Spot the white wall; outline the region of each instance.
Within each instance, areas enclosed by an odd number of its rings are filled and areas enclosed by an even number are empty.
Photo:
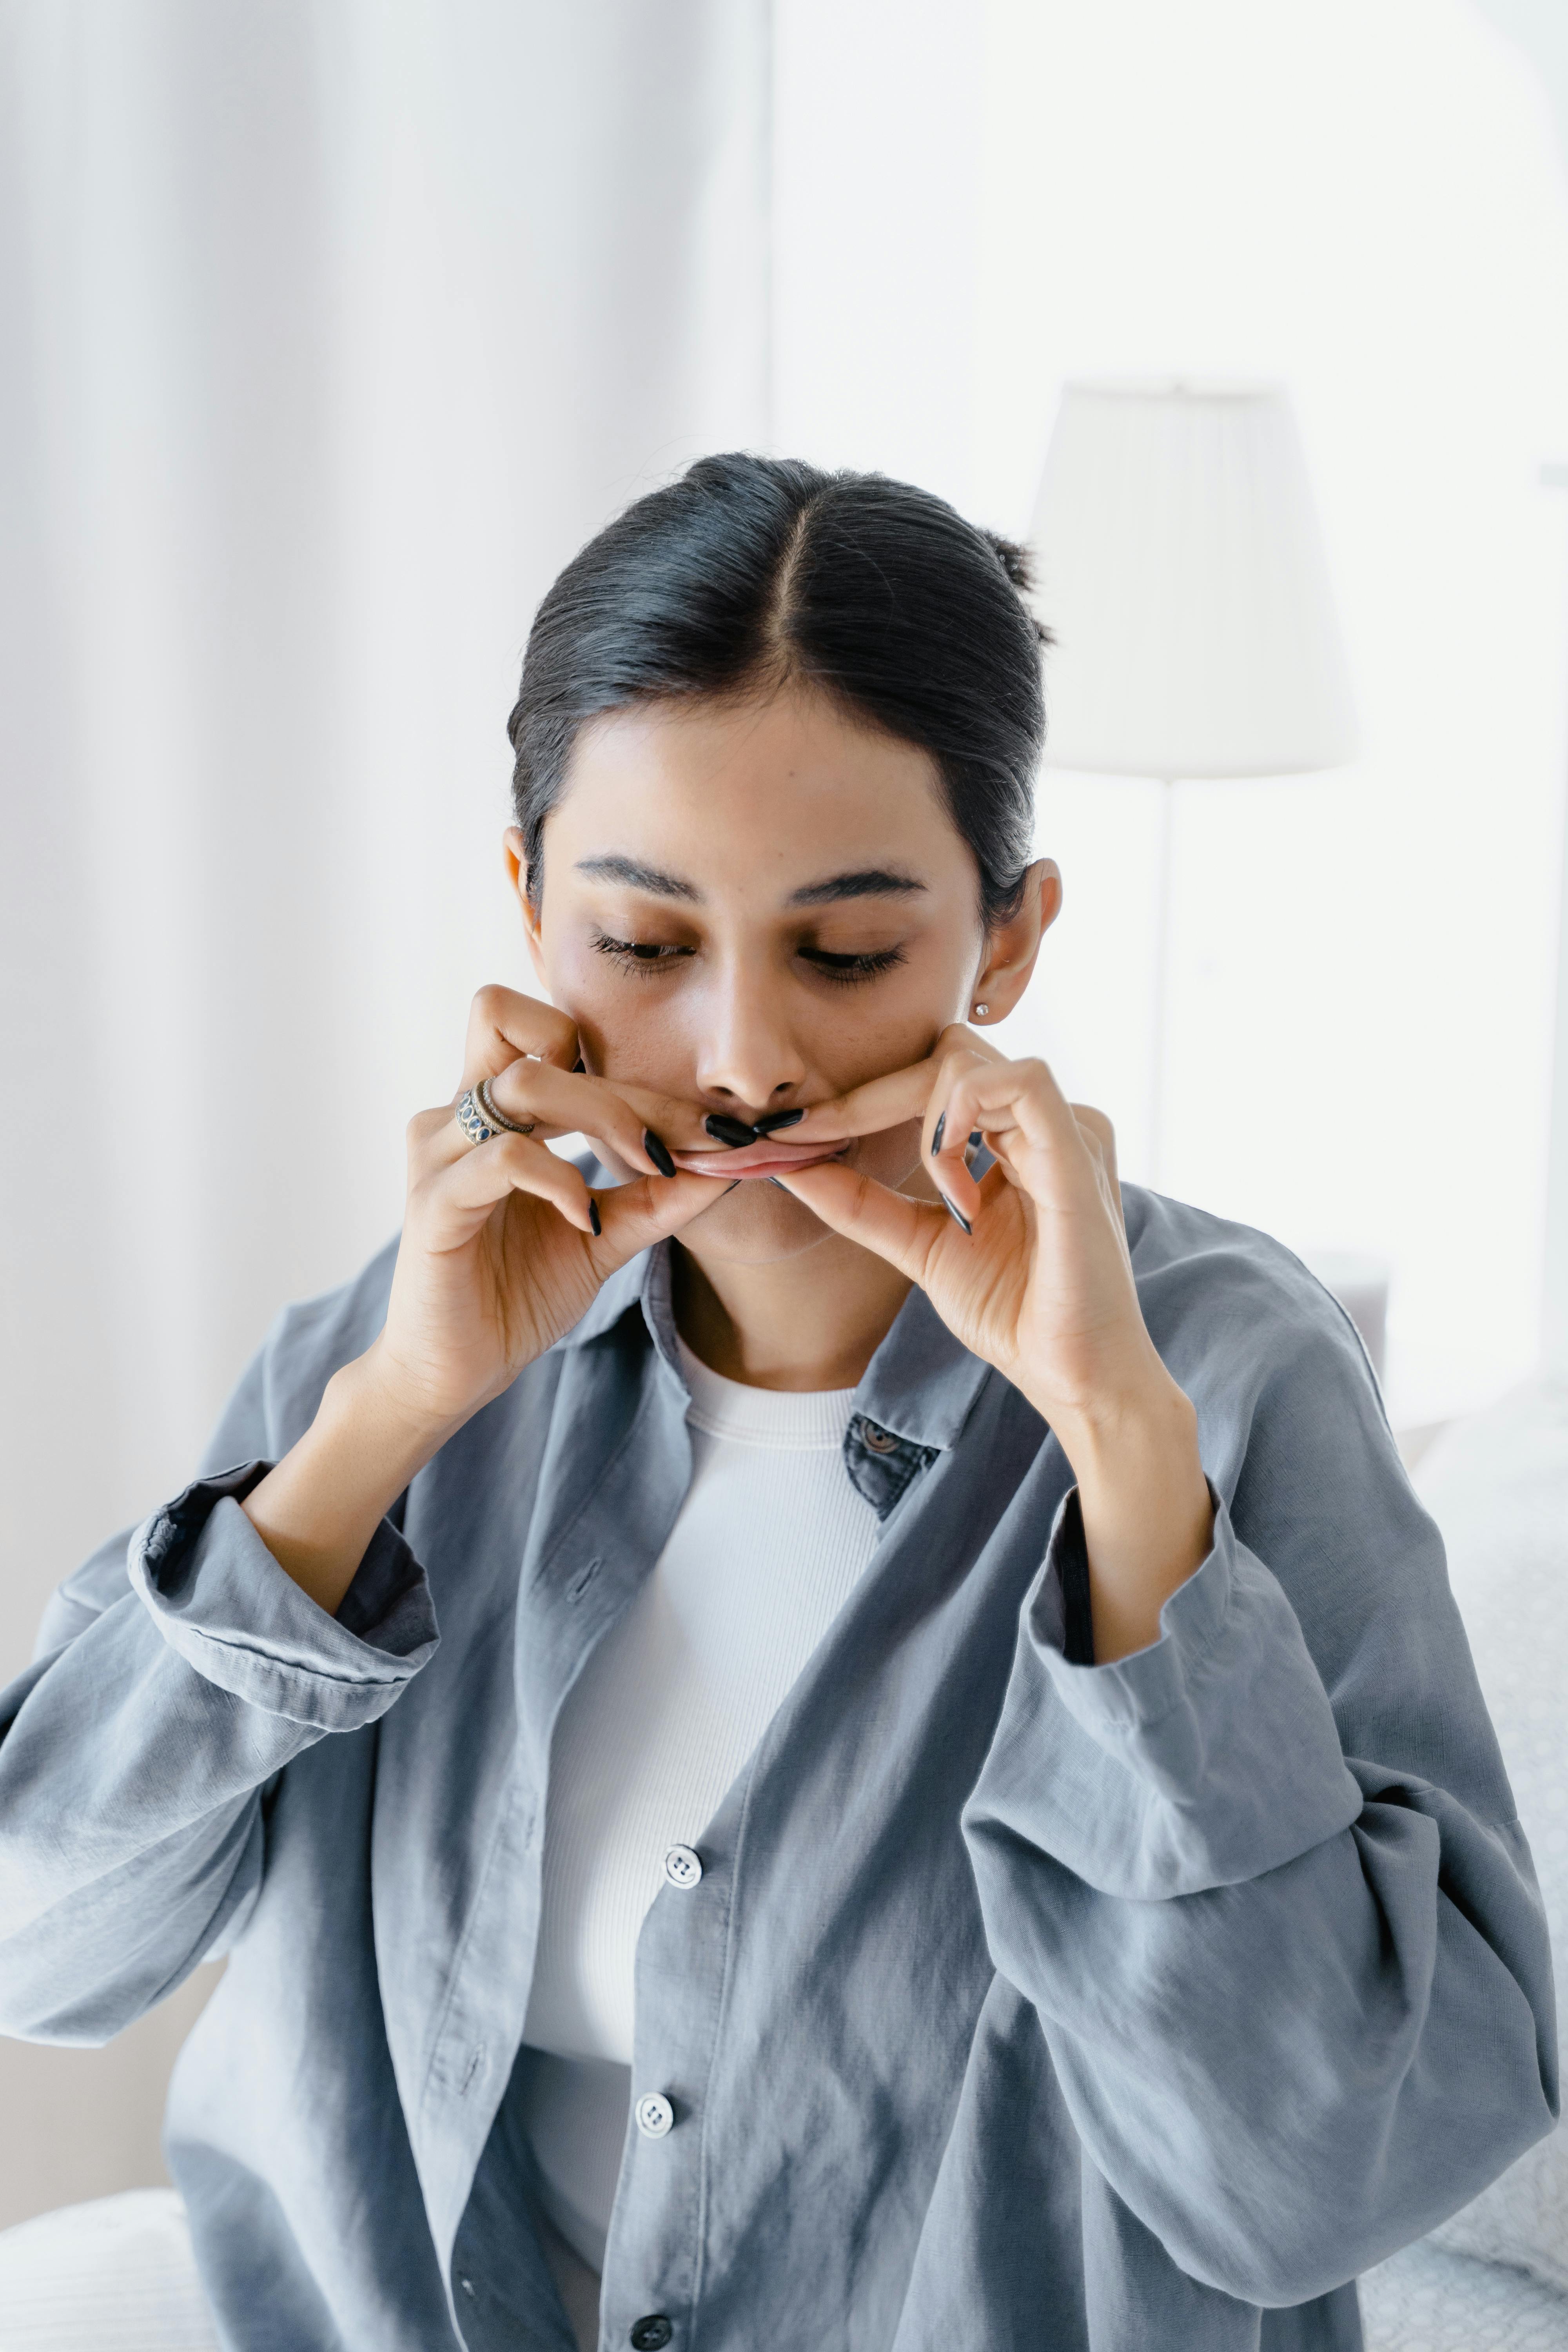
[[[973,9],[780,0],[776,436],[817,457],[910,472],[999,528],[1026,527],[1060,381],[1094,373],[1224,372],[1283,377],[1293,388],[1314,473],[1366,725],[1364,756],[1331,777],[1182,789],[1165,1189],[1271,1229],[1297,1248],[1373,1247],[1394,1261],[1388,1389],[1396,1423],[1441,1418],[1499,1391],[1529,1367],[1539,1347],[1549,1072],[1568,681],[1568,519],[1537,480],[1541,460],[1568,452],[1568,207],[1548,104],[1529,64],[1467,0],[996,0]],[[1064,866],[1067,902],[1031,1006],[1012,1025],[1118,1121],[1128,1173],[1141,1173],[1152,971],[1154,809],[1150,787],[1054,774],[1042,795],[1040,842]]]

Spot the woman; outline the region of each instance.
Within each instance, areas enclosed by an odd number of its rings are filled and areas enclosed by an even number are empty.
[[[726,457],[637,504],[567,567],[536,618],[512,722],[517,823],[506,845],[542,1002],[493,988],[474,1007],[459,1100],[414,1120],[403,1236],[347,1290],[283,1315],[223,1421],[202,1480],[62,1588],[0,1748],[10,1879],[0,2023],[14,2035],[101,2040],[219,1950],[231,1958],[175,2074],[168,2149],[227,2340],[249,2347],[1343,2347],[1360,2343],[1353,2275],[1452,2210],[1549,2127],[1555,2109],[1546,1950],[1531,1868],[1428,1521],[1412,1496],[1354,1332],[1299,1262],[1265,1236],[1118,1181],[1108,1125],[985,1038],[1026,987],[1061,882],[1028,848],[1043,711],[1020,558],[923,493],[876,478]],[[548,1150],[567,1131],[591,1138],[596,1161]]]

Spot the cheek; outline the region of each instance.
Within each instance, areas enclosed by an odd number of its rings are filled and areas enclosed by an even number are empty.
[[[675,989],[658,979],[629,978],[590,950],[573,961],[569,970],[551,972],[552,1001],[576,1022],[587,1067],[595,1074],[683,1097],[692,1091],[693,1057]]]

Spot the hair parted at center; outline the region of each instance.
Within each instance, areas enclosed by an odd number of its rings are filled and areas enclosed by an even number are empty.
[[[512,794],[535,904],[542,883],[543,824],[563,792],[578,730],[595,716],[643,702],[765,694],[795,679],[822,693],[851,717],[928,752],[938,771],[950,814],[978,864],[983,919],[992,925],[1016,911],[1032,851],[1034,781],[1046,737],[1040,648],[1051,641],[1024,600],[1031,579],[1024,549],[968,522],[937,496],[888,478],[738,453],[700,458],[679,479],[639,499],[588,542],[562,572],[538,607],[508,729],[515,757]]]

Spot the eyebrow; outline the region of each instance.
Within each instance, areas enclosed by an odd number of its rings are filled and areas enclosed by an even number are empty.
[[[804,887],[792,893],[788,903],[793,906],[815,906],[869,897],[923,895],[927,886],[913,876],[886,869],[874,868],[844,873]]]
[[[804,886],[792,893],[786,903],[795,907],[813,907],[872,897],[923,895],[927,886],[913,876],[889,869],[871,868],[846,872]],[[657,897],[701,903],[703,894],[689,880],[623,855],[609,853],[577,860],[574,870],[591,878],[619,882]]]
[[[702,895],[689,881],[626,856],[613,853],[577,861],[574,870],[592,878],[620,882],[655,896],[700,902]]]

